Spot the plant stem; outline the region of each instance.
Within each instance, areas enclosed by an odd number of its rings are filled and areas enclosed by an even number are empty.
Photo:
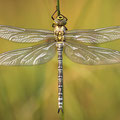
[[[60,14],[60,5],[59,0],[57,0],[57,5],[58,17]]]

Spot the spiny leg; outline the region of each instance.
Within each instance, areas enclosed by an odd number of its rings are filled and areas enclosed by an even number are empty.
[[[58,9],[56,5],[56,10],[55,11],[51,17],[54,21],[54,17],[55,13],[59,10]]]
[[[57,11],[57,8],[51,17],[54,21],[54,17],[53,17]]]

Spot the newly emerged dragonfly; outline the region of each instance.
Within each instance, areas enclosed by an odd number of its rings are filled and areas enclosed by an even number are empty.
[[[0,25],[0,38],[8,39],[9,40],[14,42],[25,43],[31,43],[43,41],[40,44],[30,47],[7,52],[0,54],[0,65],[6,65],[10,66],[15,65],[35,65],[42,64],[47,62],[53,58],[57,49],[58,55],[58,113],[60,110],[63,111],[63,73],[62,56],[62,52],[64,51],[67,57],[71,60],[78,63],[83,64],[90,65],[111,64],[116,63],[120,63],[120,52],[115,50],[104,48],[92,46],[95,42],[95,44],[107,42],[112,41],[118,39],[120,39],[120,26],[108,27],[107,28],[93,29],[75,30],[67,31],[67,29],[65,26],[67,22],[67,18],[61,14],[54,19],[52,15],[53,22],[54,20],[53,25],[54,31],[44,30],[26,29],[14,27],[10,26]],[[93,44],[91,45],[87,45],[86,43]]]

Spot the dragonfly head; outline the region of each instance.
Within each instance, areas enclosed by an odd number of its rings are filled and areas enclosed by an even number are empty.
[[[54,21],[54,25],[62,26],[66,25],[67,21],[67,19],[62,15],[61,15],[57,16],[57,17]]]

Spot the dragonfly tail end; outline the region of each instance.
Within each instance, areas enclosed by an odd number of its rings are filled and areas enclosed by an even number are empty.
[[[60,110],[63,114],[63,108],[58,108],[58,115],[60,112]]]

